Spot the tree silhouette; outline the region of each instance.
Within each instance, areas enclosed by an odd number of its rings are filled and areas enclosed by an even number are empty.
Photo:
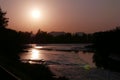
[[[2,11],[1,7],[0,10],[0,28],[4,28],[7,27],[8,23],[8,18],[4,17],[6,16],[6,12]]]
[[[119,71],[120,73],[120,65],[119,67],[120,63],[120,46],[119,48],[120,44],[120,37],[119,39],[120,33],[120,27],[115,27],[117,28],[107,31],[101,32],[97,32],[93,34],[94,36],[93,42],[95,51],[93,58],[93,60],[95,63],[97,67],[101,68],[108,69],[116,71]]]

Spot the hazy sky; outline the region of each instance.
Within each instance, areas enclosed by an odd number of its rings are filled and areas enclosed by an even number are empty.
[[[75,32],[85,32],[89,33],[103,30],[107,30],[117,27],[115,26],[120,26],[120,0],[0,0],[0,4],[1,8],[5,11],[7,11],[7,16],[9,19],[9,28],[16,29],[14,30],[30,31],[34,31],[34,32],[40,28],[41,29],[45,31],[56,31]],[[31,11],[35,10],[33,9],[39,9],[41,13],[42,17],[40,19],[36,19],[35,21],[31,15]]]

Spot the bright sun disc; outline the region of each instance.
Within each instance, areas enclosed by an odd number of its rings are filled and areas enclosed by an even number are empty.
[[[32,11],[32,16],[34,19],[38,19],[41,18],[41,14],[39,10],[37,9],[36,9]]]

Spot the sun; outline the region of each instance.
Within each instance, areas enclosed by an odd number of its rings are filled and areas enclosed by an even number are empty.
[[[39,9],[34,9],[31,11],[31,15],[33,19],[40,19],[42,17],[41,13]]]

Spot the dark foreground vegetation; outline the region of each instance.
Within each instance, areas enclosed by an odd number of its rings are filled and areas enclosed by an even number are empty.
[[[95,53],[93,57],[94,62],[95,62],[97,67],[101,68],[108,69],[116,71],[120,71],[120,27],[116,27],[116,29],[111,30],[102,32],[98,32],[93,34],[94,36],[93,42],[95,51]]]

